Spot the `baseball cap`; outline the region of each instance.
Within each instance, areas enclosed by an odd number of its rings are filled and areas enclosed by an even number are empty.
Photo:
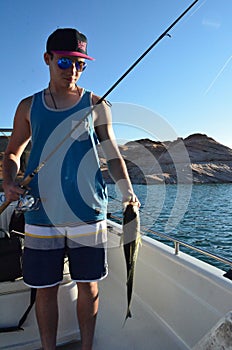
[[[95,59],[87,55],[87,40],[86,36],[75,29],[71,28],[59,28],[52,33],[48,38],[47,42],[46,47],[47,52],[53,52],[57,54],[80,57],[91,60]]]

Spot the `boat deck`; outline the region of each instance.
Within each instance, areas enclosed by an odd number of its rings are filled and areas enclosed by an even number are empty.
[[[109,274],[103,281],[99,282],[100,296],[100,303],[93,349],[96,350],[126,350],[130,349],[141,350],[139,349],[148,350],[184,350],[189,349],[170,329],[167,324],[163,323],[161,319],[134,293],[131,307],[132,317],[128,319],[123,327],[126,310],[126,292],[125,279],[119,279],[118,274],[111,270]],[[76,350],[81,349],[80,343],[73,343],[68,345],[60,346],[59,349],[68,350]],[[110,256],[119,253],[111,248]],[[124,258],[121,250],[121,256],[123,260]]]
[[[126,310],[126,303],[125,284],[119,281],[111,272],[108,277],[99,283],[100,293],[100,304],[94,343],[94,350],[126,350],[130,349],[157,350],[166,350],[170,349],[175,350],[189,349],[161,320],[135,295],[133,299],[132,308],[133,317],[128,320],[123,328],[123,324]],[[59,347],[59,350],[76,350],[81,349],[80,343],[72,343]],[[109,292],[115,290],[116,292],[113,297]]]
[[[114,234],[109,241],[114,242],[108,252],[109,268],[109,276],[99,283],[100,294],[100,304],[93,349],[98,350],[142,350],[191,350],[208,332],[231,308],[231,281],[222,277],[223,271],[208,265],[182,253],[176,256],[173,249],[149,238],[144,239],[139,255],[136,270],[134,293],[131,306],[132,318],[128,320],[123,328],[127,305],[126,288],[126,273],[124,256],[122,247],[120,247],[119,238]],[[67,350],[80,349],[80,343],[66,345],[59,349]]]

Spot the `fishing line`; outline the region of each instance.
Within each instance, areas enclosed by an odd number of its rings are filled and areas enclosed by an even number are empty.
[[[224,64],[210,84],[203,94],[204,96],[208,94],[208,93],[214,85],[219,78],[223,73],[225,69],[226,69],[232,58],[232,55],[231,55]]]
[[[195,10],[193,10],[189,16],[184,19],[186,20],[183,20],[182,25],[183,25],[191,19],[191,17],[195,15],[205,4],[208,0],[204,0],[201,4],[198,4],[200,5],[196,7]]]
[[[102,103],[106,98],[116,87],[135,67],[165,36],[170,36],[169,32],[190,10],[199,0],[195,0],[168,28],[151,44],[148,48],[126,71],[106,92],[98,101],[96,105],[92,106],[90,110],[86,113],[84,115],[79,121],[61,141],[56,146],[50,153],[37,167],[34,171],[25,178],[20,185],[23,187],[25,187],[31,182],[34,177],[45,165],[48,161],[74,132],[75,132],[82,122],[88,116],[96,109],[98,105]],[[0,214],[8,207],[11,202],[6,200],[0,207]]]
[[[188,248],[194,247],[195,250],[199,249],[203,252],[208,253],[206,254],[210,254],[212,253],[206,251],[206,250],[201,249],[185,240],[184,241],[177,238],[179,235],[179,234],[186,235],[186,231],[185,231],[178,227],[178,236],[176,236],[174,230],[171,235],[160,231],[155,230],[151,225],[151,227],[147,227],[147,225],[142,225],[142,222],[141,225],[141,230],[140,232],[141,236],[145,236],[149,235],[149,234],[162,242],[167,242],[170,244],[175,242],[180,244]],[[116,214],[108,213],[107,215],[107,219],[113,220],[113,221],[122,225],[123,220],[122,216]],[[150,221],[150,215],[146,214],[140,207],[139,212],[143,214],[143,218],[148,218]],[[116,201],[121,202],[120,200],[110,195],[108,195],[108,197]],[[232,261],[226,259],[229,264],[232,265]],[[217,258],[224,259],[223,257],[216,256],[219,257]],[[192,229],[190,232],[188,229],[188,233],[189,233],[194,230]],[[121,236],[120,232],[118,235]]]
[[[131,71],[154,47],[155,46],[166,36],[168,36],[170,37],[169,31],[179,22],[181,18],[185,16],[189,11],[198,1],[199,0],[195,0],[176,20],[157,38],[149,47],[127,70],[112,86],[102,97],[101,100],[101,102],[106,98],[111,91],[115,89],[115,88]]]
[[[141,205],[139,209],[139,211],[143,216],[143,218],[146,218],[151,219],[151,215],[147,213],[143,210],[143,205]],[[123,219],[124,218],[117,215],[113,214],[109,212],[107,215],[109,219],[111,217],[121,222],[122,222]],[[122,204],[121,200],[117,198],[112,196],[113,195],[108,194],[108,198],[109,198],[121,204]]]
[[[156,230],[152,228],[155,222],[149,224],[149,225],[151,228],[147,227],[147,226],[148,225],[142,225],[142,222],[141,225],[142,230],[141,234],[144,235],[145,233],[143,232],[151,233],[157,236],[157,232],[159,237],[163,235],[163,238],[170,237],[174,239],[176,239],[175,234],[175,231],[172,231],[172,235],[173,233],[174,235],[170,236],[166,234]],[[113,214],[110,212],[107,213],[107,217],[108,219],[112,219],[118,221],[121,225],[122,223],[123,217],[118,214],[116,209],[116,214]],[[140,214],[142,214],[142,218],[145,219],[147,218],[150,223],[151,215],[147,213],[142,209],[145,209],[142,204],[139,209]],[[108,193],[108,197],[114,201],[122,204],[120,199],[117,198],[109,194]],[[186,231],[179,227],[178,228],[178,234],[186,234]],[[195,225],[191,230],[189,229],[188,228],[188,233],[192,232],[194,231],[194,227],[196,227],[196,222]],[[169,218],[170,220],[170,215]]]

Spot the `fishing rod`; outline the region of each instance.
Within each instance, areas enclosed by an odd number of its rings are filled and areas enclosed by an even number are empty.
[[[151,50],[166,36],[170,36],[169,33],[169,32],[181,19],[183,17],[187,14],[190,10],[198,1],[199,0],[195,0],[176,20],[157,38],[149,47],[127,70],[112,86],[102,97],[101,100],[101,102],[105,99],[112,90],[114,90],[117,85],[132,71],[135,67]]]
[[[44,166],[47,162],[57,151],[64,143],[74,132],[79,127],[83,120],[93,112],[97,107],[97,105],[101,104],[106,98],[116,87],[135,67],[165,36],[170,36],[169,32],[190,10],[199,0],[195,0],[168,28],[151,44],[148,48],[126,71],[106,92],[90,110],[84,114],[82,118],[78,122],[56,146],[40,164],[35,168],[33,172],[26,176],[20,184],[21,187],[25,187],[31,182],[34,177]],[[6,200],[0,207],[0,214],[8,207],[11,202]]]

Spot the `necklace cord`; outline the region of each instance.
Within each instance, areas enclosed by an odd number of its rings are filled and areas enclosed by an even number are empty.
[[[57,105],[55,101],[55,99],[51,91],[50,84],[49,82],[48,88],[51,98],[53,102],[53,104],[56,110],[58,109]],[[80,99],[81,96],[80,92],[77,86],[76,87],[76,91],[77,91]]]
[[[50,88],[50,82],[48,87],[50,95],[54,105],[55,109],[58,109],[53,95]]]

